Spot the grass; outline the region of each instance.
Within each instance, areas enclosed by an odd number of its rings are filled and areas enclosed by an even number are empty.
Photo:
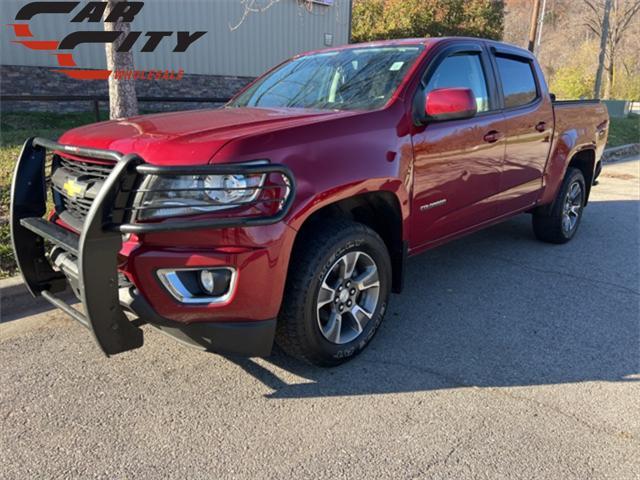
[[[10,187],[15,161],[19,155],[22,145],[27,138],[33,136],[39,136],[56,140],[65,131],[75,127],[94,122],[95,118],[93,113],[62,114],[50,113],[2,113],[0,120],[0,278],[9,277],[17,273],[10,241],[9,215]]]
[[[636,115],[631,115],[627,118],[611,118],[611,122],[608,140],[608,147],[613,147],[633,143],[640,143],[640,116]]]
[[[61,114],[53,113],[3,113],[0,119],[0,278],[8,277],[17,273],[10,242],[8,217],[9,209],[9,189],[15,161],[19,154],[22,145],[27,138],[33,136],[39,136],[56,140],[64,131],[79,126],[95,122],[93,112]],[[625,119],[611,119],[608,147],[640,142],[640,116],[633,116]]]

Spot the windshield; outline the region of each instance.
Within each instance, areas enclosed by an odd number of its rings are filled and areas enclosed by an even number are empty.
[[[232,107],[280,107],[353,110],[373,110],[385,105],[397,88],[410,67],[422,51],[421,45],[390,47],[368,47],[313,54],[293,59],[263,77],[229,104]]]

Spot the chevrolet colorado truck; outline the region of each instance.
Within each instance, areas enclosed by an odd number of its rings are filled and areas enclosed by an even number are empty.
[[[400,292],[407,258],[520,213],[531,214],[536,238],[559,245],[574,238],[596,179],[608,132],[608,112],[598,101],[555,102],[536,60],[530,52],[503,43],[473,38],[427,38],[357,44],[298,55],[263,75],[219,109],[157,114],[100,123],[70,130],[56,142],[39,138],[27,139],[17,163],[11,191],[11,222],[13,247],[24,281],[34,296],[41,296],[86,326],[107,356],[141,347],[145,323],[184,341],[221,354],[268,355],[275,340],[287,353],[320,366],[333,366],[349,359],[366,348],[383,320],[391,292]],[[58,293],[70,287],[81,302],[82,309],[72,308]]]

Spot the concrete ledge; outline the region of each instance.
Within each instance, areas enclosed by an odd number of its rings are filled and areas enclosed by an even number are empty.
[[[44,311],[53,309],[52,305],[42,298],[34,298],[28,290],[22,280],[21,276],[17,276],[6,279],[0,280],[0,323],[11,320],[25,312]],[[61,293],[61,298],[66,300],[77,301],[71,291]]]
[[[603,162],[613,162],[634,155],[640,154],[640,143],[634,143],[605,149],[602,159]]]
[[[28,291],[25,285],[22,281],[21,277],[17,276],[6,279],[0,281],[0,319],[10,312],[15,310],[17,306],[28,306],[29,303],[35,300]]]

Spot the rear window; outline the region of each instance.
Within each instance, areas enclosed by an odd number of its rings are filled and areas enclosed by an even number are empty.
[[[538,97],[536,84],[531,64],[528,60],[524,59],[520,60],[508,57],[502,57],[498,56],[496,59],[502,84],[505,106],[505,108],[512,108],[528,104],[532,102]]]

